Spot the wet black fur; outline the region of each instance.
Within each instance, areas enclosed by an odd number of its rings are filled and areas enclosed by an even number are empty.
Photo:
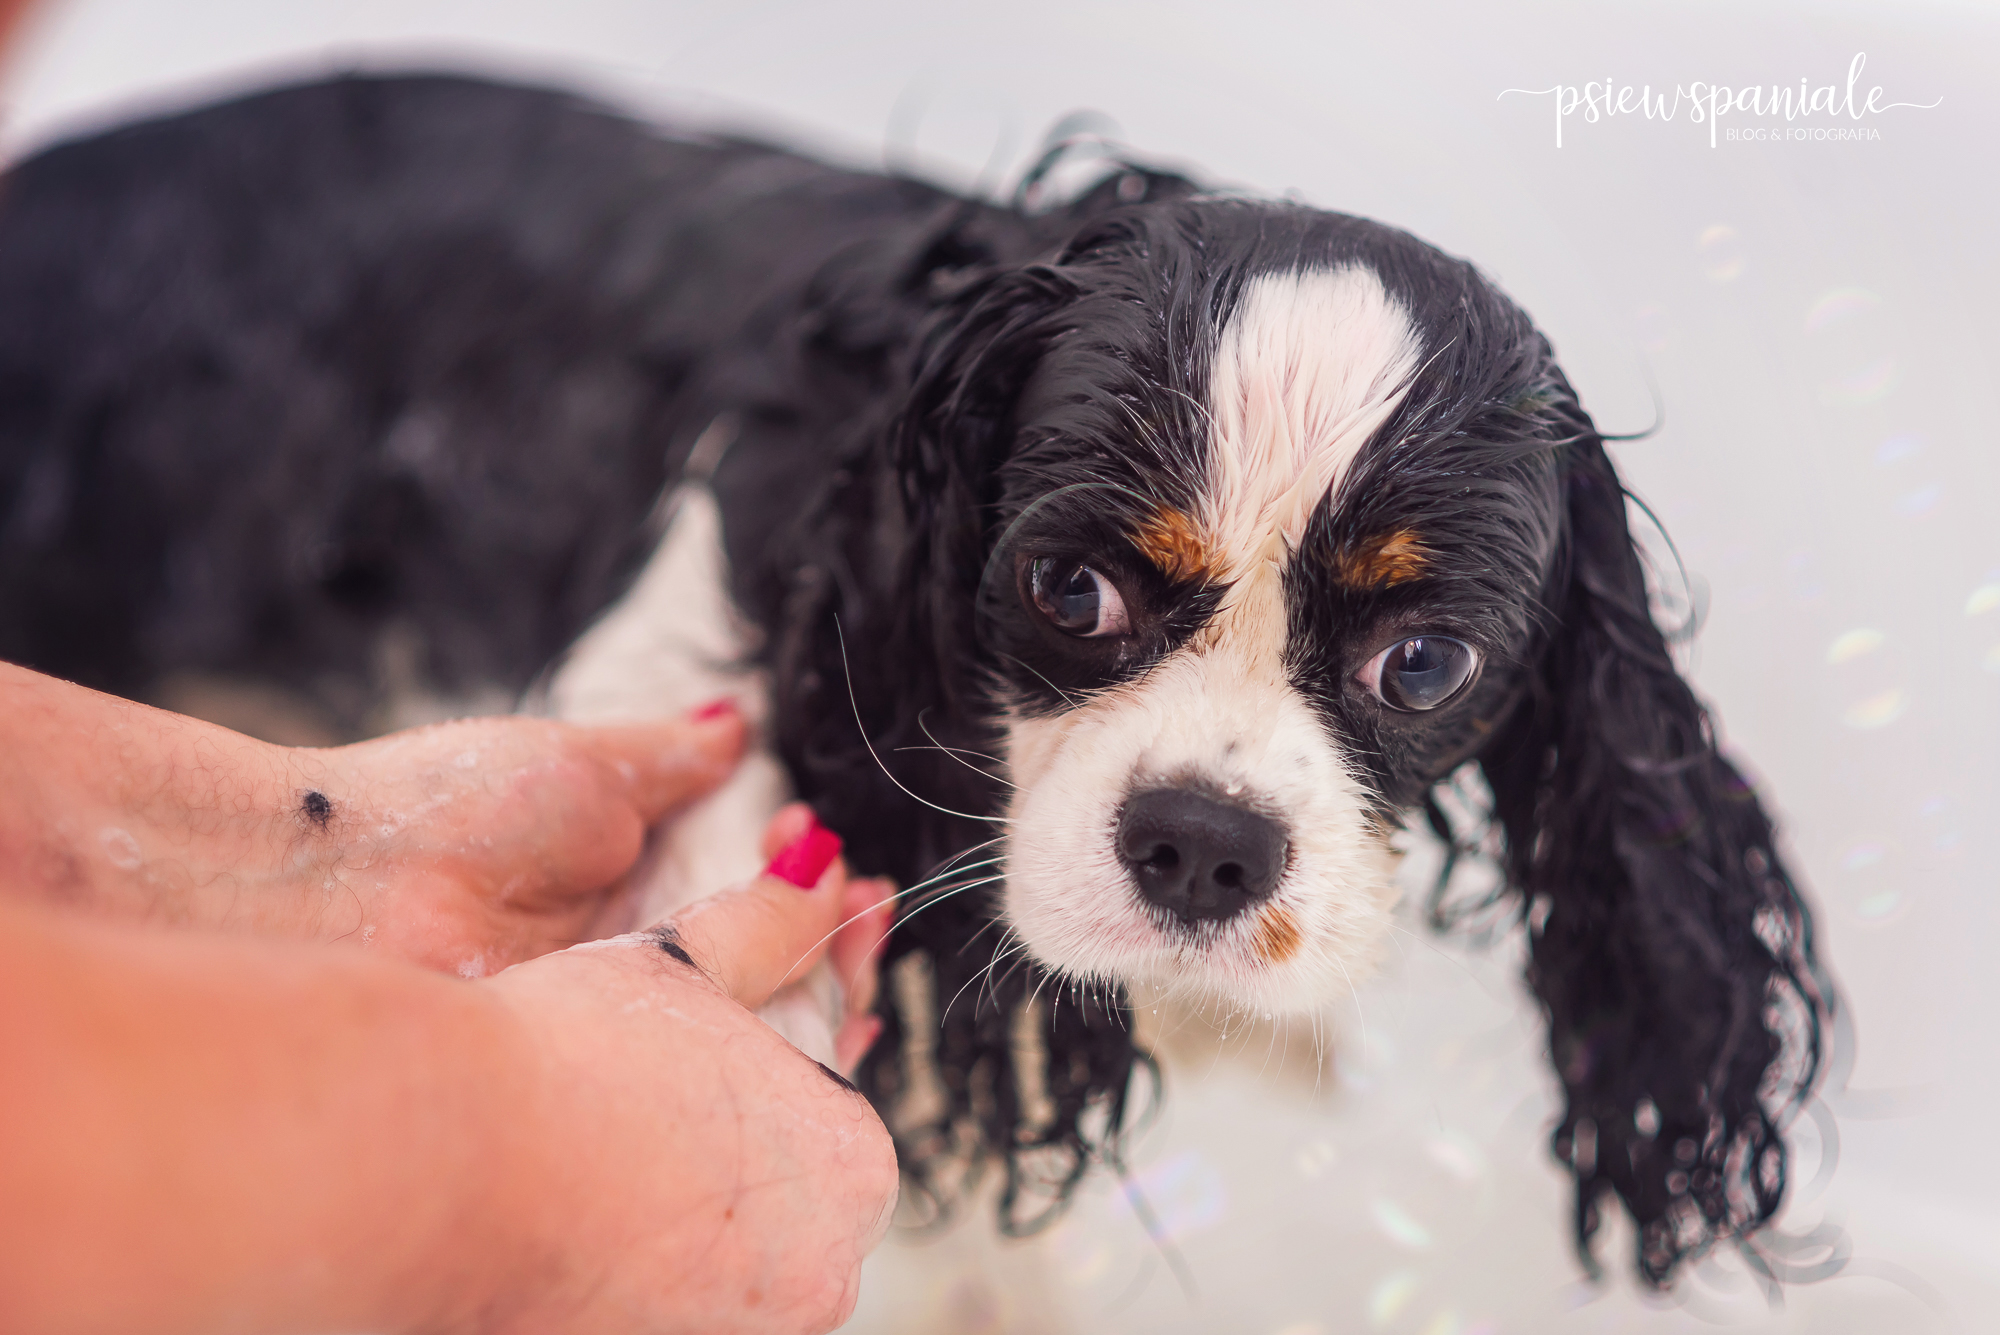
[[[282,682],[357,732],[413,656],[419,682],[439,690],[523,689],[621,589],[658,534],[649,515],[706,427],[732,441],[713,466],[739,603],[766,632],[782,758],[861,868],[915,883],[962,859],[897,925],[889,964],[914,955],[928,980],[944,1111],[898,1135],[912,1199],[942,1214],[981,1162],[1003,1168],[1002,1227],[1031,1230],[1115,1144],[1140,1067],[1121,996],[1044,986],[1047,1117],[1031,1118],[1012,1059],[1013,1018],[1043,980],[1032,964],[997,967],[996,887],[971,886],[1005,787],[975,756],[994,754],[996,700],[1035,710],[1138,672],[1201,624],[1222,590],[1153,571],[1126,536],[1151,503],[1192,500],[1208,358],[1245,280],[1266,270],[1361,260],[1375,268],[1425,337],[1424,365],[1402,406],[1313,524],[1288,577],[1293,676],[1367,772],[1384,817],[1409,809],[1468,758],[1484,769],[1568,1104],[1554,1146],[1577,1176],[1577,1239],[1586,1249],[1608,1190],[1640,1221],[1640,1270],[1663,1283],[1682,1259],[1767,1221],[1784,1188],[1783,1124],[1814,1079],[1825,1007],[1806,915],[1754,794],[1726,761],[1653,622],[1615,471],[1542,336],[1474,270],[1380,225],[1288,205],[1202,197],[1182,178],[1127,167],[1060,209],[1000,208],[736,140],[675,139],[557,94],[440,78],[352,79],[278,92],[61,145],[15,168],[0,195],[0,655],[142,698],[185,670]],[[1135,592],[1142,633],[1113,645],[1051,638],[1018,596],[1022,559],[1050,551],[1103,562]],[[1486,666],[1464,699],[1426,716],[1387,712],[1352,677],[1375,648],[1421,629],[1478,644]],[[1407,527],[1435,553],[1430,578],[1377,592],[1342,585],[1334,555],[1361,538]],[[893,986],[860,1085],[891,1111],[912,1080]]]

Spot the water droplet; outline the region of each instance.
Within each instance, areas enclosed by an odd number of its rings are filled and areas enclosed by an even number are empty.
[[[1934,484],[1905,494],[1896,501],[1896,508],[1899,513],[1912,516],[1924,514],[1935,508],[1942,498],[1942,487]]]
[[[1461,1183],[1468,1185],[1476,1183],[1485,1173],[1484,1157],[1477,1146],[1464,1135],[1454,1132],[1447,1132],[1428,1141],[1425,1147],[1431,1159]]]
[[[1740,276],[1746,266],[1743,246],[1736,229],[1725,225],[1707,227],[1700,235],[1697,244],[1701,269],[1705,276],[1715,282],[1729,282]]]
[[[1880,647],[1886,638],[1881,631],[1870,628],[1858,628],[1841,634],[1832,643],[1827,651],[1826,662],[1835,665],[1847,662],[1871,652]]]
[[[1887,890],[1865,897],[1856,904],[1856,914],[1865,920],[1878,922],[1884,920],[1903,904],[1899,891]]]
[[[1393,1321],[1416,1293],[1419,1277],[1415,1270],[1405,1269],[1387,1275],[1375,1285],[1368,1300],[1368,1313],[1372,1326],[1381,1327]]]
[[[1900,365],[1894,356],[1882,356],[1871,361],[1852,372],[1823,383],[1819,393],[1820,402],[1826,406],[1849,407],[1872,405],[1886,397],[1900,380]]]
[[[1878,863],[1883,859],[1885,852],[1883,845],[1875,842],[1867,842],[1852,846],[1842,857],[1842,866],[1849,871],[1858,870]]]
[[[1372,1204],[1372,1212],[1378,1225],[1387,1236],[1405,1246],[1415,1249],[1427,1249],[1432,1243],[1431,1231],[1414,1218],[1396,1202],[1378,1197]]]
[[[1897,687],[1852,704],[1843,714],[1843,722],[1854,728],[1867,730],[1883,727],[1899,718],[1906,709],[1907,703],[1904,692]]]
[[[1151,1205],[1161,1236],[1172,1241],[1222,1220],[1227,1210],[1226,1186],[1221,1171],[1195,1151],[1187,1151],[1171,1157],[1134,1177],[1131,1185]]]
[[[117,868],[128,871],[137,869],[143,861],[142,851],[135,837],[125,830],[117,827],[108,827],[100,832],[99,841],[109,861]]]
[[[1901,434],[1889,438],[1879,445],[1875,454],[1875,460],[1878,465],[1886,466],[1914,456],[1922,451],[1924,442],[1921,436],[1914,434]]]
[[[1647,351],[1657,353],[1665,351],[1669,345],[1665,308],[1655,304],[1640,306],[1636,313],[1636,322],[1641,346]]]
[[[1323,1139],[1309,1144],[1298,1152],[1295,1161],[1301,1174],[1308,1179],[1319,1177],[1331,1168],[1338,1160],[1338,1153],[1332,1144]]]
[[[1844,323],[1879,306],[1881,299],[1871,291],[1857,287],[1834,288],[1822,294],[1808,309],[1804,318],[1804,332],[1811,334]]]

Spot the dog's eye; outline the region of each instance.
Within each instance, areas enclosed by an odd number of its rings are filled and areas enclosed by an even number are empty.
[[[1471,678],[1479,662],[1477,651],[1461,641],[1441,636],[1422,636],[1399,641],[1375,656],[1357,676],[1385,704],[1398,711],[1413,712],[1434,709],[1456,696]]]
[[[1125,604],[1114,582],[1086,565],[1054,558],[1036,559],[1031,577],[1035,605],[1058,629],[1077,637],[1097,637],[1129,634],[1130,624]]]

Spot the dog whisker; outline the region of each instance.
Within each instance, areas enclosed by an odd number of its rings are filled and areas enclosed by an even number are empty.
[[[962,748],[955,748],[942,745],[930,730],[925,716],[928,712],[928,708],[919,712],[916,719],[919,728],[937,749],[958,759],[975,772],[990,780],[1000,782],[1010,789],[1017,788],[1016,784],[1001,775],[982,770],[966,761],[964,757],[971,756],[995,766],[1004,767],[1004,762],[999,758]]]
[[[924,746],[907,745],[894,748],[892,753],[919,752],[938,752],[951,757],[983,777],[1012,789],[1019,786],[999,775],[991,773],[969,763],[963,757],[970,756],[996,764],[1002,763],[980,753],[941,745]]]
[[[952,875],[992,865],[1000,860],[996,858],[949,868],[929,879],[893,893],[869,908],[850,916],[813,943],[795,962],[791,969],[796,970],[803,961],[842,930],[881,908],[885,904],[892,904],[913,894],[937,887],[939,883]],[[901,917],[909,917],[926,900],[922,901]],[[959,888],[946,885],[945,889]],[[977,851],[977,847],[965,851]]]
[[[1076,702],[1070,695],[1059,688],[1037,669],[1012,654],[1004,653],[1000,655],[1022,666],[1032,673],[1046,684],[1073,709],[1078,707]]]
[[[1005,817],[990,815],[982,816],[952,810],[930,801],[913,792],[893,775],[876,751],[860,715],[843,629],[837,616],[834,623],[851,707],[858,731],[869,754],[882,773],[895,787],[923,805],[946,815],[977,822],[1012,823]]]

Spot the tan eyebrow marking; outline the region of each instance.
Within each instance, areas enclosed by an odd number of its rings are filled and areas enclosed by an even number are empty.
[[[1284,907],[1272,905],[1259,916],[1254,932],[1253,944],[1259,956],[1269,964],[1282,964],[1295,954],[1302,942],[1302,936],[1294,915]]]
[[[1368,589],[1391,587],[1418,578],[1426,572],[1431,554],[1416,531],[1404,529],[1363,539],[1344,550],[1336,552],[1333,558],[1334,573],[1341,583],[1353,588]]]
[[[1162,504],[1132,536],[1133,542],[1147,559],[1173,580],[1209,579],[1214,571],[1214,556],[1193,520],[1180,510]]]

